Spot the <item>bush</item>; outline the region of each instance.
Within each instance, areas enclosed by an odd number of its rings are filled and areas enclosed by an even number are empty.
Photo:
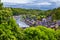
[[[35,28],[34,27],[28,28],[27,27],[24,31],[25,37],[26,35],[25,40],[57,40],[57,38],[55,36],[55,30],[48,28],[47,28],[43,26],[39,26]]]
[[[12,26],[5,26],[1,24],[0,27],[0,40],[20,40],[24,39],[24,37],[23,39],[24,35],[21,29],[17,26],[13,27],[14,26],[10,27]]]
[[[53,29],[47,28],[43,26],[32,27],[24,29],[22,29],[17,26],[13,27],[9,26],[5,26],[1,24],[0,27],[0,40],[60,40],[60,30],[56,30],[56,31]]]
[[[60,30],[58,30],[54,33],[56,33],[56,36],[57,40],[60,40]]]
[[[25,36],[25,40],[60,40],[60,30],[55,31],[54,29],[47,28],[43,26],[37,26],[39,27],[34,28],[36,27],[26,28],[24,31],[24,33],[26,37]]]
[[[45,35],[47,35],[49,39],[50,40],[56,40],[55,34],[55,30],[50,28],[47,28],[43,26],[38,26],[37,28],[41,30],[42,31],[44,31]]]

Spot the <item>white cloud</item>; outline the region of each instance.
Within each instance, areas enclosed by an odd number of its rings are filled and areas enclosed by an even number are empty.
[[[29,0],[2,0],[0,1],[5,2],[16,3],[21,3],[19,4],[29,3],[31,1]]]
[[[38,3],[34,2],[36,3],[29,3],[25,5],[38,5],[36,6],[40,5],[38,6],[43,5],[47,5],[45,6],[50,5],[52,5],[52,3],[48,2],[36,2]]]
[[[51,1],[55,2],[57,7],[60,7],[60,0],[53,0]]]
[[[32,3],[37,0],[1,0],[1,2],[5,2],[16,3],[24,4],[25,3]]]
[[[43,2],[39,3],[35,3],[38,5],[51,5],[51,3],[47,2]]]
[[[52,2],[60,2],[60,0],[49,0]]]
[[[57,8],[59,5],[60,7],[60,0],[0,0],[3,2],[15,3],[23,4],[32,5],[52,5],[51,1],[52,2],[56,3]]]

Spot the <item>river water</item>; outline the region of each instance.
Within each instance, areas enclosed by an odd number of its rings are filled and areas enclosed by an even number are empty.
[[[21,27],[23,28],[28,27],[30,26],[26,24],[23,20],[21,15],[17,16],[14,16],[15,19],[17,24]]]

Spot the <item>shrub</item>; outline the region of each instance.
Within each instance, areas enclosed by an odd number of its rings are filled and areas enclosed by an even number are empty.
[[[55,30],[50,28],[47,28],[43,26],[38,26],[37,28],[41,30],[42,31],[44,31],[45,35],[47,35],[49,39],[50,40],[56,40],[55,34]]]
[[[60,30],[58,30],[55,32],[57,40],[60,40]]]
[[[28,28],[24,30],[24,35],[25,33],[26,39],[24,40],[49,40],[48,36],[45,32],[40,30],[40,29],[32,27],[30,28]]]

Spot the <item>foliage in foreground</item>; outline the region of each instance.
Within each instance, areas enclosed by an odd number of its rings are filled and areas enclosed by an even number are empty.
[[[53,29],[47,28],[43,26],[32,27],[24,29],[19,28],[14,19],[12,16],[13,13],[12,13],[11,9],[7,8],[8,9],[4,9],[0,10],[0,40],[60,40],[60,30],[56,30],[56,31]]]
[[[22,29],[17,26],[12,27],[10,26],[6,26],[1,24],[0,27],[0,40],[60,40],[60,30],[56,30],[56,31],[53,29],[47,28],[43,26],[33,27],[28,28],[24,29]]]

